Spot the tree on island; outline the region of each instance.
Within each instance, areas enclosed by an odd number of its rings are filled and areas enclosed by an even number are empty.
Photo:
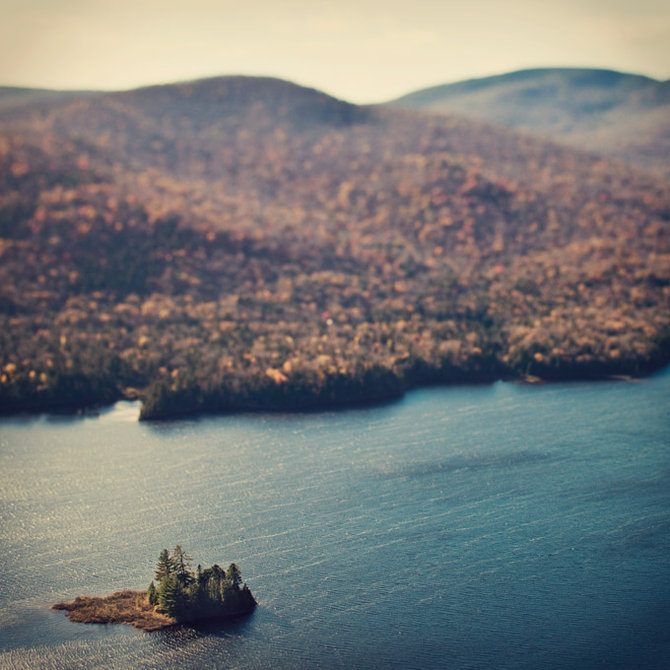
[[[173,564],[171,558],[167,549],[163,549],[160,553],[155,574],[155,579],[159,582],[168,576],[173,571]]]
[[[158,595],[153,580],[149,586],[147,590],[147,598],[150,604],[154,607],[158,602]]]
[[[177,579],[185,586],[187,586],[193,582],[194,578],[193,574],[190,570],[191,565],[190,561],[192,560],[183,550],[180,545],[177,545],[173,551],[172,562]]]
[[[157,586],[152,581],[147,590],[148,602],[158,610],[179,622],[185,622],[208,618],[214,618],[245,613],[253,609],[256,603],[246,584],[242,584],[241,572],[235,563],[231,564],[225,572],[217,563],[203,571],[199,565],[196,574],[190,568],[191,559],[178,544],[171,555],[166,548],[160,552],[155,574]]]
[[[238,588],[241,582],[241,572],[238,567],[235,563],[231,563],[226,572],[226,576],[230,581],[234,587]]]

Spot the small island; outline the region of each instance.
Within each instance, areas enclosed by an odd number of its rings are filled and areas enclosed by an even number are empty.
[[[55,604],[52,609],[66,611],[69,620],[85,623],[125,623],[149,632],[176,625],[234,618],[249,614],[257,604],[247,585],[242,583],[241,572],[234,562],[225,570],[216,564],[203,570],[199,564],[195,573],[191,569],[190,558],[178,544],[171,554],[167,549],[161,550],[154,579],[145,591],[123,590],[104,597],[78,597],[72,602]]]

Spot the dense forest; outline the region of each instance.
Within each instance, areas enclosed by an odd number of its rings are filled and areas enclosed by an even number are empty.
[[[3,412],[73,410],[139,396],[144,419],[247,409],[294,409],[366,402],[395,397],[416,385],[530,377],[554,379],[646,374],[670,361],[670,193],[667,184],[627,167],[576,150],[463,119],[378,107],[359,107],[274,79],[230,77],[125,92],[45,98],[39,96],[0,106],[0,407]]]

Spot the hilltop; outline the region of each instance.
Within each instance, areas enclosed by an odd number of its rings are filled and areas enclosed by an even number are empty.
[[[625,160],[645,169],[651,169],[664,176],[670,176],[670,81],[661,82],[644,76],[605,70],[570,68],[546,68],[520,71],[437,86],[410,93],[390,103],[395,106],[457,114],[505,125],[513,128],[538,134],[576,146]]]
[[[5,109],[15,107],[23,107],[26,103],[33,104],[43,101],[50,104],[60,100],[64,100],[81,97],[88,94],[84,91],[64,91],[7,86],[0,86],[0,109]]]
[[[204,411],[322,407],[396,397],[415,385],[519,377],[568,378],[647,373],[669,361],[670,294],[669,197],[667,184],[621,164],[482,122],[384,107],[360,107],[290,83],[269,78],[225,77],[123,92],[36,99],[0,110],[0,399],[3,412],[73,409],[126,397],[143,398],[142,418],[166,418]]]

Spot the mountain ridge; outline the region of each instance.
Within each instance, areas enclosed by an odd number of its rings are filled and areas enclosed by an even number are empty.
[[[417,99],[428,97],[432,94],[439,94],[445,91],[452,91],[459,92],[467,90],[478,90],[497,82],[514,82],[532,80],[538,76],[551,75],[562,75],[570,77],[582,85],[600,85],[625,81],[630,83],[637,82],[641,84],[666,85],[670,84],[670,80],[662,80],[642,74],[624,72],[605,68],[553,67],[538,67],[536,68],[527,68],[491,75],[460,80],[421,88],[393,99],[393,103],[413,98]]]
[[[0,111],[5,107],[23,105],[26,109],[43,104],[64,104],[81,99],[122,100],[157,104],[179,100],[197,99],[201,102],[206,101],[220,102],[225,104],[258,101],[258,93],[263,92],[265,97],[271,97],[274,103],[289,102],[295,104],[300,98],[313,104],[318,100],[323,104],[334,104],[348,110],[364,108],[309,86],[304,86],[281,78],[266,76],[236,75],[222,75],[170,83],[156,84],[120,90],[68,90],[7,86],[0,86]]]
[[[425,88],[390,101],[390,105],[431,111],[465,115],[548,137],[552,139],[624,160],[644,169],[650,169],[662,176],[670,176],[670,81],[659,81],[646,76],[601,69],[575,68],[534,68]]]

